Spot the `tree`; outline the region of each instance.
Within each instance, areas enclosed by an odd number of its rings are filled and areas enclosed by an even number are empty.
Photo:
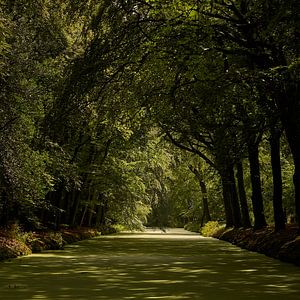
[[[300,138],[298,93],[299,78],[298,46],[295,40],[297,17],[292,5],[297,5],[296,1],[170,1],[87,1],[84,5],[79,1],[16,1],[2,0],[0,14],[0,61],[1,102],[0,109],[2,134],[0,138],[0,221],[4,226],[15,218],[30,226],[39,226],[39,222],[58,228],[60,224],[93,226],[119,222],[132,227],[141,226],[152,207],[152,222],[156,215],[163,224],[182,224],[189,219],[201,223],[201,217],[223,219],[223,212],[210,206],[211,200],[217,208],[221,190],[223,195],[223,207],[227,226],[251,226],[248,205],[253,209],[255,229],[275,220],[275,230],[285,229],[285,210],[290,214],[300,215],[299,184],[300,173],[299,142]],[[295,206],[290,203],[292,192],[287,179],[295,164]],[[275,216],[271,217],[271,206],[267,200],[272,197]],[[290,147],[294,162],[290,160],[285,138]],[[198,167],[199,160],[206,171],[203,175]],[[207,175],[215,172],[216,183]],[[246,199],[252,193],[252,208]],[[184,185],[186,177],[190,192]],[[217,192],[217,196],[210,195],[212,190]],[[202,199],[197,183],[203,191]],[[192,165],[193,175],[187,168]],[[190,153],[198,157],[192,159]]]
[[[217,20],[214,27],[215,31],[215,40],[221,42],[222,46],[218,48],[223,54],[232,59],[237,58],[242,59],[243,64],[240,64],[240,68],[246,67],[252,73],[262,75],[264,82],[264,93],[268,93],[276,105],[282,124],[287,136],[293,155],[295,167],[294,181],[295,189],[295,203],[298,217],[300,213],[299,173],[300,161],[298,157],[299,150],[298,147],[300,136],[298,116],[299,116],[299,102],[296,100],[299,96],[297,69],[299,68],[297,49],[296,36],[297,19],[295,9],[299,4],[294,1],[256,1],[252,3],[242,0],[235,3],[231,2],[217,1],[213,3],[210,11],[203,9],[201,13],[213,20]],[[245,59],[249,62],[245,64]]]

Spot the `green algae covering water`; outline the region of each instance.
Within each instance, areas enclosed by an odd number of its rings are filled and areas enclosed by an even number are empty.
[[[236,299],[277,300],[300,299],[300,268],[254,253],[243,250],[224,242],[189,233],[181,229],[174,229],[163,232],[156,230],[148,230],[144,233],[123,234],[101,237],[68,246],[62,251],[51,251],[20,258],[0,264],[0,300],[19,299],[25,300],[34,299],[140,299],[198,299],[209,300]]]

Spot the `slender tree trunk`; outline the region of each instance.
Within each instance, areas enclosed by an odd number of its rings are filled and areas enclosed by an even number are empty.
[[[91,189],[92,189],[91,185],[91,181],[89,181],[88,188],[87,202],[86,203],[82,216],[80,224],[80,228],[83,225],[85,217],[87,213],[89,208],[92,209],[91,205],[92,203],[91,204],[92,194]],[[86,224],[88,225],[89,223],[89,218]]]
[[[96,210],[95,226],[98,227],[99,227],[101,218],[101,212],[102,214],[101,209],[101,205],[97,205]]]
[[[258,143],[248,143],[248,151],[250,167],[250,174],[252,186],[252,201],[254,217],[254,229],[260,229],[266,226],[266,222],[264,212],[262,192],[260,177],[259,153],[258,147]]]
[[[74,209],[72,219],[71,225],[73,226],[78,225],[77,221],[77,217],[79,209],[80,202],[81,198],[80,195],[81,197],[81,192],[79,191],[77,192],[76,192]]]
[[[50,209],[45,209],[43,215],[42,223],[45,225],[49,227],[49,224],[53,222],[55,222],[55,218],[56,218],[52,210],[51,212]],[[56,192],[52,191],[51,191],[47,193],[46,198],[46,203],[48,203],[48,206],[55,204],[56,205],[54,198],[55,198]]]
[[[272,127],[271,132],[270,142],[271,152],[272,176],[273,176],[273,204],[274,214],[275,230],[277,231],[285,229],[285,218],[282,201],[282,177],[281,172],[280,149],[280,139],[281,133],[278,129]]]
[[[103,208],[102,210],[104,203],[103,205],[104,197],[102,193],[99,193],[98,196],[98,200],[97,198],[99,204],[97,204],[96,212],[97,210],[95,221],[95,226],[98,227],[101,225],[101,220],[103,217],[102,218]]]
[[[242,223],[244,228],[249,228],[251,227],[251,223],[249,214],[249,210],[247,201],[244,183],[244,178],[243,165],[241,161],[239,161],[236,166],[237,168],[237,175],[238,187],[238,191],[240,202],[241,207]]]
[[[66,224],[71,225],[73,225],[74,212],[77,213],[76,208],[78,209],[78,207],[77,207],[79,203],[78,198],[79,200],[79,193],[81,192],[75,189],[72,192],[72,204],[70,208],[68,223]],[[76,215],[75,218],[76,220]]]
[[[1,193],[1,201],[2,207],[0,223],[1,227],[6,227],[8,225],[9,221],[9,203],[8,196],[5,190],[4,189]]]
[[[69,224],[70,222],[70,215],[71,209],[73,205],[74,199],[74,191],[69,191],[71,192],[67,192],[65,198],[66,199],[65,202],[66,208],[64,216],[64,224]]]
[[[201,227],[206,223],[210,221],[211,221],[211,219],[208,202],[207,191],[206,185],[204,181],[202,180],[199,181],[201,191],[202,193],[202,200],[203,212],[201,220]]]
[[[59,211],[57,213],[55,220],[55,225],[57,229],[61,223],[62,217],[62,216],[65,212],[64,208],[65,200],[65,192],[62,187],[61,186],[57,192],[59,198],[57,207],[58,205]]]
[[[86,204],[84,208],[84,211],[83,211],[80,223],[80,225],[78,226],[82,227],[84,222],[85,217],[88,209],[88,204]]]
[[[203,210],[201,220],[201,227],[206,223],[210,221],[211,221],[211,219],[208,202],[207,191],[206,185],[200,172],[196,167],[190,166],[189,165],[190,170],[194,173],[199,183],[201,192],[202,194],[202,208]]]
[[[95,214],[94,207],[95,207],[94,203],[91,203],[90,208],[88,220],[88,226],[90,227],[92,226],[92,222],[94,214]]]
[[[232,213],[233,211],[234,226],[238,228],[242,226],[241,216],[241,212],[239,204],[237,192],[235,179],[233,165],[231,165],[230,167],[229,165],[228,173],[230,185],[228,186],[230,187],[231,203]]]
[[[92,219],[94,212],[94,204],[93,197],[94,199],[93,195],[95,194],[95,191],[92,191],[92,188],[90,184],[89,188],[88,197],[88,209],[89,207],[88,211],[87,226],[91,227]]]
[[[104,199],[104,201],[102,205],[101,206],[100,224],[100,226],[105,226],[106,224],[106,215],[108,207],[107,203],[107,199]]]

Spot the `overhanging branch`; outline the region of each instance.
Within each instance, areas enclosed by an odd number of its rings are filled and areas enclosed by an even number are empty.
[[[191,143],[190,142],[190,147],[184,145],[178,141],[172,136],[170,132],[166,131],[166,134],[167,136],[174,145],[183,150],[196,154],[201,158],[207,163],[214,168],[216,168],[216,166],[207,156],[197,149],[193,147]]]

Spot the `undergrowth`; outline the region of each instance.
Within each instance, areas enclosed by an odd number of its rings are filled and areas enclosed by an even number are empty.
[[[200,229],[200,225],[198,223],[190,222],[188,223],[184,226],[184,229],[192,232],[195,232],[199,233]]]

